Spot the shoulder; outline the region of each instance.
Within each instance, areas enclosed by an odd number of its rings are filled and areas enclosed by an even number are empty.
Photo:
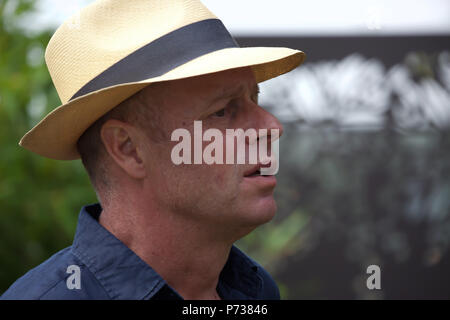
[[[49,299],[53,300],[58,299],[85,299],[92,298],[107,299],[108,297],[102,289],[93,275],[87,268],[72,252],[71,246],[58,252],[36,267],[32,269],[15,281],[1,297],[1,299],[8,300],[41,300]],[[76,266],[79,273],[81,282],[80,287],[84,289],[70,288],[67,284],[68,279],[73,273],[74,268],[69,266]]]

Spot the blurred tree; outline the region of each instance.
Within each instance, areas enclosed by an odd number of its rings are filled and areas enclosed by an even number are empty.
[[[12,282],[31,268],[37,265],[54,253],[71,243],[76,224],[77,213],[83,204],[95,201],[95,195],[89,185],[89,181],[79,161],[64,162],[46,159],[21,148],[18,144],[20,138],[50,110],[59,105],[59,100],[46,68],[43,57],[44,49],[51,36],[51,31],[41,31],[27,32],[21,28],[19,23],[34,9],[34,1],[25,0],[0,1],[0,180],[0,212],[1,216],[0,231],[0,292],[6,290]]]

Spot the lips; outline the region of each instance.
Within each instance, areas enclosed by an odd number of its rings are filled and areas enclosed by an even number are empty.
[[[255,166],[252,168],[248,170],[244,173],[244,177],[252,177],[261,176],[261,172],[260,170],[261,168],[270,167],[271,163],[270,162],[267,164],[262,164],[260,163]]]
[[[259,169],[250,174],[244,176],[247,177],[252,177],[261,175],[261,173]]]
[[[244,174],[243,180],[246,185],[250,188],[257,188],[257,190],[268,190],[272,192],[276,185],[277,181],[275,175],[261,175],[261,168],[270,166],[270,163],[266,165],[259,164],[248,170]]]

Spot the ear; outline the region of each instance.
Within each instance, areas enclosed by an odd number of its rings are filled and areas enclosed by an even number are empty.
[[[143,179],[147,174],[143,157],[141,145],[141,137],[133,126],[127,123],[114,119],[110,119],[105,122],[102,127],[100,132],[101,138],[107,152],[115,162],[119,166],[130,176],[135,179]]]

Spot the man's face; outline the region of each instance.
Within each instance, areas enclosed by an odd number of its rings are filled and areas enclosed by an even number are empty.
[[[181,215],[186,219],[192,219],[215,230],[234,234],[239,238],[257,226],[271,220],[276,212],[276,205],[273,196],[276,181],[274,176],[265,177],[258,175],[248,176],[249,171],[254,168],[256,164],[211,164],[185,164],[175,165],[171,158],[172,148],[180,142],[171,140],[171,134],[175,129],[186,128],[194,139],[194,121],[202,121],[203,132],[210,128],[218,129],[223,133],[224,159],[226,152],[225,129],[269,129],[278,129],[282,135],[282,127],[275,117],[260,107],[257,102],[258,88],[251,68],[241,68],[192,78],[166,82],[146,89],[144,94],[149,103],[156,106],[159,115],[158,124],[164,135],[154,139],[149,138],[145,154],[148,176],[144,184],[153,200],[162,209],[167,209],[174,214]],[[203,142],[204,149],[211,142]]]

